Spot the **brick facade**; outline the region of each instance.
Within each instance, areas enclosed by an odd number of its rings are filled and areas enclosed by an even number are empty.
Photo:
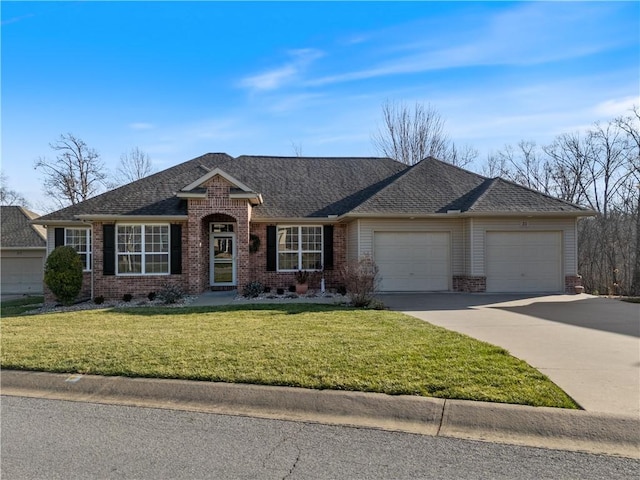
[[[182,275],[103,275],[103,223],[95,222],[93,230],[94,297],[102,296],[108,299],[116,299],[130,293],[134,298],[146,298],[150,292],[157,292],[169,284],[176,285],[186,291],[187,287],[184,280],[185,265],[183,256]],[[185,223],[180,223],[183,225],[182,232],[182,244],[185,245],[187,241]]]
[[[269,287],[274,291],[279,288],[287,290],[289,286],[295,285],[295,273],[292,272],[280,273],[276,271],[267,271],[266,232],[268,223],[251,223],[251,234],[256,235],[260,240],[260,246],[258,251],[250,254],[250,258],[249,281],[258,281],[267,287]],[[324,271],[325,289],[334,289],[341,285],[340,266],[346,262],[346,226],[341,224],[334,225],[333,240],[333,259],[334,269]],[[312,289],[320,289],[321,274],[316,274],[310,276],[309,287]],[[245,284],[238,283],[240,290]]]
[[[250,223],[252,207],[246,199],[230,199],[231,184],[220,176],[215,176],[203,185],[207,190],[207,198],[188,198],[188,218],[186,222],[171,222],[182,224],[182,273],[165,275],[103,275],[103,222],[93,223],[93,272],[84,273],[82,298],[90,298],[93,276],[93,297],[102,296],[106,299],[118,299],[129,293],[135,299],[144,299],[151,292],[157,292],[168,284],[177,285],[189,294],[198,294],[210,288],[219,289],[232,289],[237,287],[210,287],[210,223],[233,223],[236,242],[236,284],[239,289],[251,281],[259,281],[274,290],[295,284],[294,273],[266,272],[266,223]],[[327,289],[340,287],[339,266],[346,262],[346,226],[334,224],[333,256],[334,269],[325,271],[325,285]],[[257,235],[260,240],[260,247],[255,253],[249,253],[249,233]],[[320,288],[321,275],[312,275],[309,286],[313,289]],[[46,302],[56,302],[50,291],[45,291]]]
[[[183,244],[183,268],[188,265],[187,277],[188,291],[193,294],[201,292],[210,287],[210,246],[209,225],[214,222],[235,223],[234,231],[236,239],[236,276],[238,285],[244,285],[250,281],[249,268],[249,224],[251,217],[251,206],[247,200],[241,199],[233,199],[229,198],[231,184],[220,176],[215,176],[202,185],[207,188],[207,199],[188,199],[188,241]]]
[[[474,276],[461,275],[457,276],[453,276],[453,291],[473,293],[486,292],[486,277],[482,276]]]
[[[582,276],[578,275],[566,275],[565,278],[565,292],[571,294],[576,293],[576,286],[582,286]]]

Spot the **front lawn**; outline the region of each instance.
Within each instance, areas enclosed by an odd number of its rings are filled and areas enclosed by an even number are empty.
[[[27,312],[38,308],[42,306],[44,300],[43,296],[26,296],[18,299],[5,301],[0,303],[0,316],[3,317],[12,316]]]
[[[2,368],[140,377],[153,377],[292,386],[322,389],[354,390],[558,407],[577,408],[576,404],[560,389],[539,372],[502,349],[395,312],[359,310],[327,305],[292,304],[288,305],[252,305],[216,308],[138,308],[57,313],[2,318]]]

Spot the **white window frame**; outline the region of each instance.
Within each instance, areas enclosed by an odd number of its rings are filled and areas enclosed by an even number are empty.
[[[302,269],[302,259],[304,253],[320,253],[320,265],[324,265],[324,232],[323,225],[277,225],[276,230],[276,252],[277,272],[295,272],[300,270],[309,271],[318,271],[320,270],[315,268],[311,269]],[[286,229],[288,228],[297,228],[298,241],[297,256],[298,254],[297,266],[300,268],[290,269],[281,269],[280,266],[280,241],[279,241],[281,229]],[[320,228],[320,250],[302,250],[302,228]],[[291,253],[296,251],[292,250],[285,253]]]
[[[171,231],[170,224],[164,223],[117,223],[115,231],[115,253],[116,275],[119,276],[161,276],[170,275],[171,269]],[[141,241],[141,248],[140,252],[120,252],[118,238],[120,227],[140,227]],[[145,239],[147,227],[167,227],[167,253],[161,252],[146,251],[146,241]],[[126,255],[140,255],[141,259],[141,272],[119,272],[119,258]],[[146,272],[146,255],[166,255],[167,259],[167,272]]]
[[[83,271],[87,272],[92,270],[92,265],[93,246],[92,241],[92,229],[83,227],[65,227],[64,230],[64,245],[73,247],[78,254],[85,254],[85,261],[83,267]],[[86,251],[77,250],[77,246],[69,243],[67,243],[67,231],[77,231],[85,233],[85,239]]]

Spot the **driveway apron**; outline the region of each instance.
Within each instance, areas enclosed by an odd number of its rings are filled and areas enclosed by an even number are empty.
[[[538,296],[483,294],[431,293],[427,294],[394,294],[380,295],[381,300],[391,309],[403,312],[428,322],[507,349],[511,354],[525,361],[543,373],[564,390],[587,411],[640,416],[640,305],[588,295],[552,295]]]

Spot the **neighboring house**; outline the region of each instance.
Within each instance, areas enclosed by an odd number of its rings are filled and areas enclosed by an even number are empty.
[[[61,244],[72,245],[81,253],[85,267],[85,295],[114,297],[129,293],[141,297],[172,282],[193,295],[208,289],[234,289],[256,280],[274,289],[293,285],[295,271],[323,268],[327,289],[340,286],[340,267],[369,253],[379,266],[382,291],[555,292],[571,291],[577,282],[577,220],[594,212],[498,178],[490,179],[429,157],[412,167],[387,158],[297,158],[246,156],[235,158],[219,152],[202,156],[35,220],[47,228],[48,251]]]
[[[37,214],[19,206],[1,206],[0,211],[0,269],[1,273],[0,290],[2,294],[43,294],[43,286],[44,262],[46,251],[46,232],[42,226],[31,224],[31,220],[38,218]]]

